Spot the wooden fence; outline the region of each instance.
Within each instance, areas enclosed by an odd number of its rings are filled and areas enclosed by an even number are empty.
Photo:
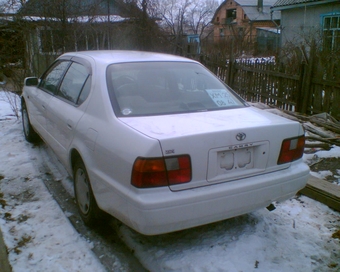
[[[231,59],[222,63],[210,60],[206,62],[206,66],[231,87],[241,96],[249,102],[260,102],[275,106],[285,110],[294,111],[310,115],[325,112],[340,120],[340,78],[335,76],[327,76],[333,80],[325,80],[325,72],[311,58],[308,63],[303,63],[297,67],[292,67],[288,65],[278,64],[274,60],[258,59],[247,59],[235,60]]]

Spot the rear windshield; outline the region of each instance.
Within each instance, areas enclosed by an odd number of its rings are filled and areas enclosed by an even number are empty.
[[[181,62],[141,62],[137,63],[129,63],[113,64],[108,67],[107,72],[107,81],[110,98],[116,115],[120,117],[156,115],[192,112],[199,111],[208,111],[244,107],[244,101],[219,80],[209,71],[201,65],[195,63]]]

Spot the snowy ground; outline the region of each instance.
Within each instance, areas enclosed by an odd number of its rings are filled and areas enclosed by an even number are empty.
[[[7,99],[3,92],[0,92],[0,125],[0,202],[2,206],[0,210],[0,225],[9,253],[9,259],[14,271],[104,271],[99,261],[91,251],[91,243],[80,237],[69,222],[67,218],[58,205],[49,193],[41,179],[41,174],[36,168],[34,162],[39,159],[37,155],[37,148],[25,142],[22,132],[21,122],[14,117],[9,104],[5,103]]]
[[[119,236],[128,244],[145,268],[151,271],[340,271],[340,242],[338,237],[340,228],[340,214],[317,202],[301,195],[283,203],[276,203],[276,210],[270,212],[264,209],[225,221],[175,233],[150,237],[138,234],[123,225],[118,227]],[[69,214],[65,215],[47,190],[42,180],[43,175],[37,166],[40,162],[38,148],[25,142],[21,127],[21,121],[16,119],[2,91],[0,94],[0,225],[9,253],[9,261],[15,271],[105,271],[99,260],[91,251],[92,242],[84,239],[73,228],[68,219]],[[318,156],[340,156],[340,149],[334,147],[331,151],[318,154]],[[116,271],[121,271],[124,265],[116,264]]]

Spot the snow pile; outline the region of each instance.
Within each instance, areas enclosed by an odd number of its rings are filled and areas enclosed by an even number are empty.
[[[11,119],[14,117],[15,117],[15,108],[18,113],[17,105],[20,105],[20,100],[19,96],[13,94],[9,92],[5,92],[1,91],[1,85],[0,87],[0,120]]]

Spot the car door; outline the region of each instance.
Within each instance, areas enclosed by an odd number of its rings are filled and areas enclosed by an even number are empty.
[[[57,90],[63,75],[70,64],[70,61],[57,61],[51,65],[51,66],[43,75],[40,79],[40,82],[37,88],[32,89],[29,96],[30,108],[32,114],[35,118],[38,126],[37,128],[42,137],[48,142],[50,137],[48,131],[46,118],[48,105],[50,100],[55,94]]]
[[[49,101],[48,108],[47,127],[52,136],[52,140],[51,147],[62,161],[63,163],[67,163],[68,157],[68,149],[74,136],[76,127],[78,122],[84,113],[86,103],[83,103],[90,91],[91,79],[91,70],[89,65],[86,61],[72,61],[72,62],[64,76],[57,91],[55,96]]]

